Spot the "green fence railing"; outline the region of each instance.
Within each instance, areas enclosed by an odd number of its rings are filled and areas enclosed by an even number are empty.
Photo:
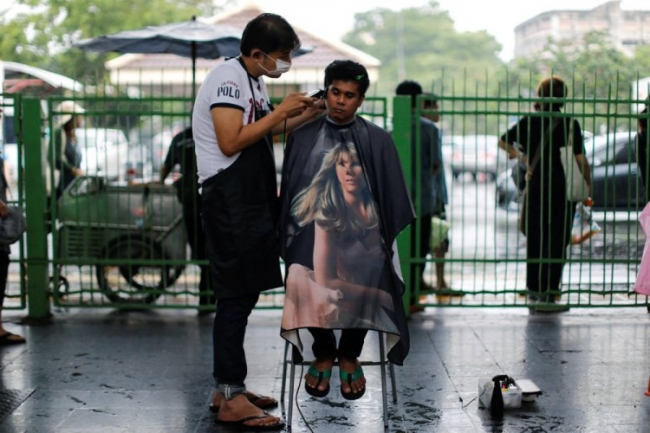
[[[24,156],[22,110],[21,95],[11,94],[0,94],[0,103],[3,113],[0,117],[0,140],[4,171],[9,187],[7,194],[9,204],[14,205],[24,206],[24,191],[22,187],[25,173],[20,169],[21,165],[17,162]],[[25,261],[25,237],[17,243],[11,246],[9,275],[7,280],[6,297],[2,308],[23,310],[26,306],[26,290],[25,269],[23,265]]]
[[[173,171],[163,184],[158,176],[173,135],[189,126],[191,102],[188,98],[118,98],[86,95],[70,98],[84,107],[83,122],[74,132],[82,154],[81,168],[86,174],[74,180],[57,200],[48,199],[46,184],[56,185],[59,173],[45,168],[56,166],[55,140],[60,136],[59,122],[68,112],[60,108],[63,97],[49,97],[44,102],[26,97],[13,103],[23,107],[15,130],[24,131],[25,165],[31,176],[23,178],[28,220],[27,256],[21,254],[14,267],[27,263],[30,315],[40,317],[49,314],[49,297],[57,306],[128,308],[199,308],[199,298],[210,294],[199,290],[200,270],[208,262],[191,258],[177,189],[173,185],[179,174]],[[422,242],[418,226],[411,227],[398,237],[399,254],[408,292],[415,291],[421,305],[448,307],[526,307],[526,240],[517,230],[519,194],[513,190],[507,172],[512,163],[498,147],[498,138],[517,118],[530,114],[533,98],[446,95],[438,91],[440,142],[448,199],[445,216],[451,227],[448,252],[416,259],[411,253],[411,230],[415,231],[415,244]],[[574,116],[591,134],[584,143],[594,162],[594,174],[601,177],[593,215],[602,230],[589,241],[569,248],[558,302],[573,307],[646,306],[648,297],[636,295],[632,290],[645,239],[636,220],[645,203],[636,167],[633,129],[607,134],[610,124],[635,126],[635,116],[619,108],[632,100],[597,100],[606,114],[573,109],[591,101],[567,99],[563,116]],[[367,98],[359,114],[392,131],[408,184],[422,174],[420,164],[410,165],[412,154],[420,161],[421,135],[411,129],[412,119],[433,111],[418,109],[412,112],[409,97]],[[264,293],[258,308],[283,308],[282,288]],[[436,286],[436,264],[442,265],[449,290],[424,290]],[[412,184],[414,207],[423,208],[422,186]],[[275,148],[278,173],[282,165],[283,137],[278,137]],[[424,279],[412,278],[411,265],[424,265]]]

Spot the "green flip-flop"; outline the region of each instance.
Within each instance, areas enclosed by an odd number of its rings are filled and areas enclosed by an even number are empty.
[[[305,391],[310,395],[316,397],[324,397],[329,393],[330,389],[329,382],[327,383],[327,387],[323,390],[319,390],[318,387],[323,380],[331,378],[332,372],[331,368],[327,370],[323,371],[319,371],[314,365],[310,365],[307,374],[313,377],[318,379],[318,381],[314,387],[309,386],[305,381]]]
[[[340,369],[340,377],[341,383],[346,383],[351,387],[353,382],[359,379],[365,375],[361,366],[362,365],[358,365],[354,372],[350,373]],[[358,399],[364,395],[366,387],[365,387],[356,393],[352,391],[348,392],[344,392],[342,387],[341,389],[341,393],[344,398],[348,400],[354,400]]]

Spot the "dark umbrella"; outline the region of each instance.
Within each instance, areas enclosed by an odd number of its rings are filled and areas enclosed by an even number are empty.
[[[208,24],[197,21],[195,17],[188,21],[158,26],[150,26],[137,30],[128,30],[113,34],[87,39],[74,43],[73,46],[89,51],[100,52],[139,53],[147,54],[160,53],[174,54],[192,59],[192,88],[194,93],[196,81],[196,58],[215,59],[222,57],[228,57],[237,56],[240,51],[240,42],[242,31],[232,26]]]
[[[102,52],[135,53],[151,54],[158,53],[169,53],[192,59],[192,90],[194,94],[196,81],[196,58],[215,59],[222,57],[233,57],[239,55],[242,30],[228,25],[207,24],[197,21],[195,15],[191,20],[183,22],[158,26],[148,26],[142,29],[124,31],[110,35],[96,37],[73,43],[73,46],[89,51]],[[292,54],[297,56],[313,51],[308,47],[302,47]]]

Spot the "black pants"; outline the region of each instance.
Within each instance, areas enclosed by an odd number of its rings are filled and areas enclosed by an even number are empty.
[[[318,328],[308,328],[314,339],[312,347],[314,356],[318,359],[332,358],[337,356],[349,359],[355,359],[359,357],[362,351],[365,338],[368,330],[364,329],[346,329],[342,330],[339,344],[337,350],[336,339],[333,330]]]
[[[526,200],[530,202],[527,211],[528,230],[527,239],[527,258],[541,261],[541,263],[528,263],[526,278],[529,294],[532,299],[537,299],[548,302],[553,302],[555,298],[543,295],[548,291],[559,291],[561,282],[567,247],[570,243],[571,229],[575,204],[564,200],[564,197],[555,198],[547,197],[541,198],[531,195]],[[550,263],[551,260],[560,260],[555,263]]]
[[[7,282],[9,265],[10,264],[9,253],[8,251],[0,251],[0,310],[2,307],[5,299]]]
[[[218,385],[226,384],[234,388],[244,387],[244,382],[247,375],[247,366],[244,345],[245,332],[249,316],[259,298],[258,294],[235,298],[219,299],[216,304],[216,312],[213,329],[213,342],[214,360],[213,377]]]
[[[431,222],[432,214],[427,214],[417,218],[412,226],[411,233],[411,254],[414,259],[419,259],[424,260],[429,252],[431,232],[432,227]],[[425,263],[411,264],[411,273],[410,284],[411,294],[410,305],[415,305],[417,302],[415,293],[418,286],[422,289],[423,276]],[[418,238],[417,227],[420,226],[419,241],[419,246],[417,242]]]

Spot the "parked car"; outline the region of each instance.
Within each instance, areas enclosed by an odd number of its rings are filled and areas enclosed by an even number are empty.
[[[451,161],[454,153],[459,151],[462,141],[462,136],[448,135],[442,133],[441,145],[441,149],[443,160],[445,167],[450,168]]]
[[[148,180],[157,179],[162,165],[166,156],[173,138],[179,133],[183,131],[186,127],[180,124],[171,128],[165,127],[158,132],[150,136],[145,136],[139,133],[132,131],[132,136],[131,155],[130,159],[132,168],[130,171],[132,177]]]
[[[508,160],[507,154],[498,147],[499,137],[492,135],[468,135],[464,136],[452,136],[451,140],[455,145],[450,164],[453,178],[456,179],[463,174],[470,174],[476,181],[478,174],[484,174],[491,179],[496,179],[499,173],[505,170],[512,165]]]
[[[619,132],[590,137],[585,138],[585,148],[592,170],[592,180],[591,195],[594,202],[593,208],[600,211],[641,210],[644,206],[644,187],[636,161],[636,149],[635,145],[636,133],[630,132]],[[518,203],[520,194],[512,180],[510,169],[498,177],[495,184],[497,206],[508,211],[518,211],[519,207]]]
[[[124,181],[127,177],[127,170],[129,167],[129,143],[124,132],[118,129],[90,128],[76,128],[75,132],[80,150],[82,154],[82,159],[81,168],[85,174],[92,175],[101,176],[113,181]]]
[[[645,204],[644,198],[645,194],[640,172],[636,159],[636,132],[622,132],[603,136],[597,136],[585,145],[592,169],[592,189],[591,194],[594,201],[594,208],[605,210],[642,210]]]

